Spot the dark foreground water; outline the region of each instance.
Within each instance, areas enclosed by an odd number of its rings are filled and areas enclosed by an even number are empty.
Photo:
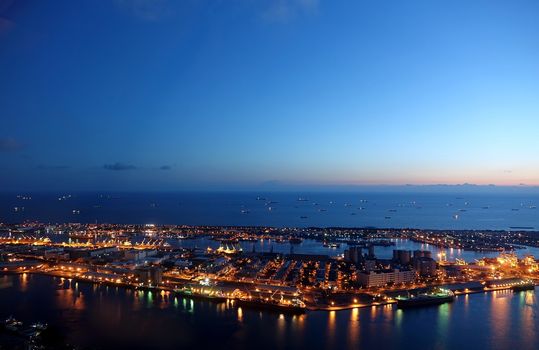
[[[287,316],[236,308],[229,304],[178,298],[171,295],[136,291],[71,282],[45,276],[0,276],[0,312],[2,317],[12,314],[24,321],[44,321],[60,326],[66,333],[70,342],[83,346],[99,348],[222,349],[409,349],[536,349],[539,342],[539,311],[535,291],[515,293],[509,291],[459,296],[454,303],[433,307],[402,311],[390,306],[335,312],[310,312],[302,316]]]
[[[31,200],[18,199],[16,193],[0,193],[0,222],[16,223],[26,220],[36,220],[44,222],[87,222],[216,225],[292,226],[297,227],[313,226],[380,227],[404,227],[441,229],[508,229],[514,226],[539,229],[539,192],[525,193],[396,193],[301,193],[287,192],[265,193],[228,192],[210,193],[73,193],[63,198],[68,193],[29,193]],[[300,197],[306,201],[297,201]]]

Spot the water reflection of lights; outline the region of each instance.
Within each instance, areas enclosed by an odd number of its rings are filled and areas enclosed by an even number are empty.
[[[238,307],[237,312],[238,321],[241,322],[243,321],[243,312],[241,307]]]
[[[350,322],[348,322],[348,328],[349,332],[348,339],[348,347],[351,348],[358,348],[359,340],[359,329],[360,325],[359,320],[359,309],[357,308],[353,308],[350,313]]]
[[[23,273],[21,276],[21,291],[24,292],[27,290],[28,286],[28,277],[26,273]]]
[[[535,295],[534,291],[527,291],[520,294],[520,303],[521,309],[520,316],[521,314],[520,322],[521,324],[519,328],[521,331],[521,339],[524,343],[523,348],[534,348],[538,340],[537,331],[537,324],[536,319],[537,307]]]
[[[395,318],[394,316],[395,321],[395,325],[399,328],[400,328],[402,324],[403,314],[403,310],[399,309],[398,308],[395,312]]]
[[[494,334],[498,337],[504,337],[507,332],[508,328],[509,316],[510,300],[513,295],[512,291],[509,292],[505,291],[493,291],[491,299],[491,321],[495,330]]]
[[[329,311],[328,314],[328,346],[331,348],[335,338],[336,324],[336,311]]]

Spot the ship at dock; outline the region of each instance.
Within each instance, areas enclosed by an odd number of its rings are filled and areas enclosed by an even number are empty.
[[[306,312],[306,306],[304,302],[298,299],[286,300],[275,300],[271,298],[239,298],[235,301],[239,307],[243,307],[283,313],[296,314],[302,314]]]
[[[396,298],[397,302],[397,307],[402,309],[405,308],[409,308],[429,306],[438,305],[454,301],[455,296],[453,292],[446,289],[438,288],[429,292],[417,294],[418,295],[411,295],[404,297],[400,297]]]
[[[533,290],[535,289],[535,282],[531,280],[522,280],[521,282],[517,283],[514,284],[511,288],[514,292],[518,292],[522,291]]]

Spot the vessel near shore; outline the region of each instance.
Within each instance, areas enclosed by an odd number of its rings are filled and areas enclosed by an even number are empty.
[[[397,307],[402,309],[403,308],[410,308],[428,306],[438,305],[454,301],[454,293],[449,290],[439,288],[427,293],[418,294],[414,296],[402,297],[397,298]]]
[[[260,309],[268,311],[273,311],[281,313],[298,314],[302,314],[306,312],[306,305],[302,301],[295,299],[289,302],[284,302],[272,300],[258,299],[254,299],[240,298],[235,301],[239,307],[243,307],[256,309]]]
[[[510,288],[515,292],[531,290],[534,290],[535,288],[535,283],[532,281],[522,281],[524,282],[515,285]]]

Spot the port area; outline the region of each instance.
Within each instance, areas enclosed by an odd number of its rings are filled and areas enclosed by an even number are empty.
[[[312,312],[321,311],[329,312],[363,308],[391,306],[397,304],[397,299],[402,296],[425,293],[435,288],[443,288],[452,292],[455,297],[468,294],[485,293],[507,290],[512,290],[516,292],[527,290],[532,290],[539,285],[539,279],[524,279],[515,277],[495,280],[461,282],[449,284],[428,285],[410,289],[378,289],[375,293],[369,292],[364,293],[346,292],[328,293],[327,291],[307,290],[303,293],[304,310]],[[44,275],[82,283],[97,285],[105,285],[136,290],[151,291],[168,295],[172,294],[187,298],[206,300],[215,302],[236,301],[240,299],[233,291],[240,289],[246,290],[252,283],[244,283],[232,282],[219,285],[230,293],[209,293],[199,289],[185,291],[185,285],[181,288],[165,286],[141,286],[129,283],[112,280],[91,280],[62,271],[26,270],[20,270],[0,271],[0,276],[14,274],[18,275],[33,274]],[[285,313],[289,312],[285,304],[282,308],[274,308],[278,312]],[[259,309],[267,310],[262,301]],[[254,302],[249,308],[257,308]]]
[[[507,278],[507,279],[480,281],[475,281],[427,286],[418,288],[393,290],[379,290],[376,294],[368,293],[336,293],[311,301],[308,294],[305,294],[307,309],[311,311],[339,311],[360,308],[380,307],[384,306],[397,304],[397,298],[408,295],[426,293],[435,288],[442,288],[451,291],[455,297],[471,294],[497,292],[495,291],[512,290],[516,292],[528,290],[532,290],[539,285],[539,280],[533,280],[517,278]]]

